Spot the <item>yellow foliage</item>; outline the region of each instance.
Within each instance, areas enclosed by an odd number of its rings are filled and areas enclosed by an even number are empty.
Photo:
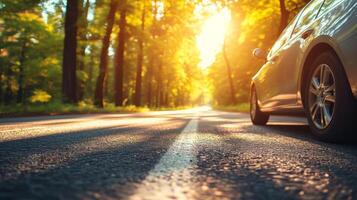
[[[46,91],[40,90],[36,90],[32,93],[34,94],[30,97],[30,101],[33,103],[46,103],[50,101],[52,97],[52,96],[47,93]]]
[[[43,19],[37,14],[29,12],[21,12],[23,13],[19,13],[18,16],[22,21],[24,21],[31,22],[36,21],[40,23],[44,22],[43,21]]]

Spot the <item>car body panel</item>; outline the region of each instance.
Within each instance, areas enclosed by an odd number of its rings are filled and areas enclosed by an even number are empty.
[[[253,78],[252,82],[257,90],[258,103],[263,112],[298,112],[303,110],[301,95],[302,76],[305,62],[309,54],[317,45],[324,44],[333,49],[341,61],[349,81],[352,93],[357,97],[357,8],[357,2],[348,0],[335,0],[332,5],[327,9],[321,6],[320,9],[326,9],[323,12],[317,11],[315,19],[301,29],[295,28],[287,42],[278,50],[269,53],[267,61]],[[297,24],[299,24],[299,18],[305,16],[302,10],[297,17]],[[312,30],[310,35],[304,39],[302,34]],[[287,26],[295,26],[295,22]]]
[[[281,68],[282,65],[286,65],[286,57],[294,56],[287,50],[287,46],[286,42],[288,42],[291,34],[293,30],[295,24],[298,19],[298,15],[289,25],[287,29],[283,31],[283,32],[273,47],[268,56],[266,64],[265,64],[256,75],[261,74],[254,79],[260,84],[256,84],[257,90],[259,91],[258,96],[259,101],[258,104],[262,105],[266,105],[266,107],[276,107],[287,104],[290,104],[294,102],[296,98],[295,96],[280,95],[280,90],[279,86],[283,80],[281,70],[287,71],[287,68]]]
[[[335,45],[340,57],[340,59],[342,62],[353,93],[356,98],[357,96],[357,1],[347,1],[343,4],[340,4],[330,12],[326,13],[326,16],[322,18],[327,21],[322,23],[330,24],[329,29],[325,29],[323,33],[332,37]],[[337,15],[342,15],[339,17],[334,17]]]

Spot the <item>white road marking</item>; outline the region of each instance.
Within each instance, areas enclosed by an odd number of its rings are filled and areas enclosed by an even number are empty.
[[[186,193],[187,195],[192,189],[190,182],[194,168],[197,162],[197,153],[195,150],[195,144],[197,140],[198,118],[194,117],[187,125],[175,141],[161,158],[158,164],[153,168],[142,182],[138,186],[134,192],[134,194],[128,198],[132,200],[151,199],[165,199],[169,198],[182,199],[187,199]]]

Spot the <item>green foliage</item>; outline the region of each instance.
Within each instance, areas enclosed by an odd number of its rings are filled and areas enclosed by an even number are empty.
[[[240,104],[229,106],[225,106],[219,105],[213,106],[213,109],[218,110],[229,112],[239,112],[248,113],[250,108],[250,107],[249,103],[240,103]]]
[[[105,108],[96,108],[93,104],[82,102],[81,101],[78,105],[64,104],[58,101],[53,102],[41,104],[21,105],[20,104],[8,106],[0,106],[0,117],[7,117],[12,116],[12,117],[28,115],[28,116],[43,115],[73,114],[103,113],[122,113],[145,112],[151,111],[172,110],[179,110],[191,108],[187,106],[175,107],[166,107],[154,108],[150,109],[147,107],[137,107],[130,105],[131,106],[116,107],[113,103],[106,104]]]
[[[78,54],[77,85],[83,89],[83,102],[78,105],[64,105],[60,104],[61,94],[62,71],[61,67],[63,51],[65,0],[0,0],[0,102],[2,113],[37,112],[41,113],[64,112],[106,112],[147,110],[147,108],[133,108],[138,61],[139,41],[143,41],[143,60],[141,105],[157,109],[161,107],[174,108],[198,105],[205,101],[206,93],[210,92],[212,104],[217,106],[245,102],[248,98],[249,84],[251,78],[263,63],[251,58],[251,50],[256,47],[269,49],[278,35],[279,17],[279,1],[264,0],[260,1],[242,0],[214,0],[210,1],[221,7],[229,7],[232,12],[232,24],[226,39],[228,58],[232,66],[236,102],[231,102],[225,64],[222,53],[218,55],[216,61],[207,73],[198,68],[199,53],[195,43],[201,21],[195,15],[195,8],[204,1],[168,0],[157,0],[158,4],[150,0],[131,0],[125,2],[121,0],[118,9],[127,9],[127,18],[124,66],[124,108],[117,108],[113,105],[114,85],[113,53],[117,43],[119,12],[117,13],[109,50],[108,75],[104,89],[106,106],[105,110],[97,109],[91,104],[99,71],[100,52],[107,22],[110,0],[80,0],[78,44]],[[291,18],[308,0],[292,0],[287,3]],[[88,14],[84,16],[84,9],[88,7]],[[143,28],[143,10],[145,15]]]
[[[20,12],[28,9],[34,7],[39,4],[42,0],[2,0],[0,3],[0,12],[4,13],[8,12],[9,13]]]
[[[14,103],[15,99],[14,97],[18,96],[16,101],[24,103],[29,100],[32,93],[38,89],[51,92],[50,96],[59,96],[60,92],[60,69],[61,49],[63,36],[54,29],[53,24],[46,23],[41,13],[40,1],[34,1],[22,7],[26,2],[14,1],[4,1],[5,7],[1,10],[0,29],[2,29],[0,36],[0,50],[7,53],[0,56],[1,70],[0,68],[1,80],[1,92],[0,103]],[[20,92],[19,88],[23,88],[22,95]],[[21,99],[18,98],[21,94]]]

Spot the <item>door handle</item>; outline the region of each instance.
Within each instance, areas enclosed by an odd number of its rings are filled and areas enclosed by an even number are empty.
[[[305,31],[304,31],[301,36],[302,39],[306,39],[315,31],[313,29],[309,29]]]

